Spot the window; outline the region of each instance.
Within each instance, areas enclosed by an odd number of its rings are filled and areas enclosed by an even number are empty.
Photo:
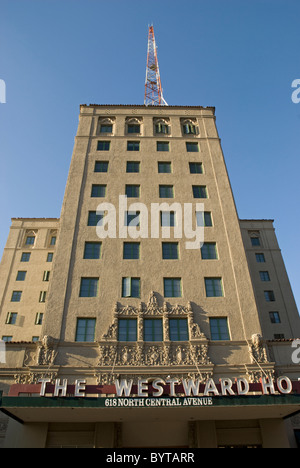
[[[88,217],[88,226],[97,226],[99,222],[99,225],[102,225],[104,215],[103,211],[102,213],[98,213],[95,211],[90,211]]]
[[[7,342],[11,342],[13,337],[11,336],[2,336],[2,341]]]
[[[265,282],[269,282],[270,280],[270,276],[268,271],[261,271],[259,272],[261,281]]]
[[[21,260],[21,262],[29,262],[30,260],[31,253],[22,253]]]
[[[162,211],[161,214],[161,226],[164,227],[175,227],[176,225],[176,212],[168,211]]]
[[[33,336],[32,338],[32,342],[35,343],[40,341],[40,340],[39,336]]]
[[[50,241],[50,245],[53,246],[57,245],[56,244],[57,237],[56,236],[52,236]]]
[[[98,141],[97,147],[97,151],[109,151],[110,149],[110,141]]]
[[[140,124],[128,124],[127,129],[127,133],[131,134],[134,133],[140,133]]]
[[[198,227],[212,227],[213,225],[211,212],[196,212],[196,216],[197,224]]]
[[[35,321],[35,325],[42,325],[43,321],[44,314],[42,313],[37,313],[36,316]]]
[[[275,299],[275,295],[273,291],[264,291],[264,295],[267,302],[273,302],[277,299]]]
[[[104,161],[96,161],[95,163],[95,167],[94,172],[99,173],[107,173],[108,171],[108,162]]]
[[[194,124],[190,123],[187,123],[183,124],[183,133],[186,134],[194,134],[194,136],[197,132],[197,128]]]
[[[189,166],[191,175],[192,174],[203,174],[203,168],[202,163],[193,162],[191,163],[190,161]]]
[[[186,142],[186,148],[187,152],[199,152],[199,146],[197,142]]]
[[[41,303],[45,303],[46,301],[47,292],[45,291],[41,291],[39,297],[39,302]]]
[[[230,340],[227,318],[210,318],[210,324],[211,340],[218,341],[222,340],[226,340],[226,341]]]
[[[157,142],[157,151],[169,152],[169,142]]]
[[[169,134],[169,126],[167,124],[163,123],[157,123],[155,126],[155,132],[158,134]]]
[[[164,297],[182,297],[182,291],[181,278],[164,278]]]
[[[125,226],[127,226],[138,227],[140,224],[140,212],[133,212],[129,211],[125,213]]]
[[[91,197],[96,198],[101,197],[105,197],[106,193],[106,185],[97,185],[93,184],[92,187]]]
[[[171,319],[173,318],[169,319],[169,326],[170,340],[173,341],[188,341],[189,339],[188,328],[187,319]]]
[[[44,271],[43,276],[43,281],[45,282],[49,282],[50,278],[50,271]]]
[[[81,278],[81,282],[80,289],[79,297],[97,297],[98,294],[99,278]]]
[[[256,259],[257,263],[265,263],[265,257],[263,253],[259,253],[257,254],[256,255]]]
[[[129,173],[139,173],[140,171],[140,162],[134,162],[128,161],[127,163],[126,172]]]
[[[26,240],[25,245],[34,245],[35,241],[35,236],[27,236]]]
[[[137,320],[135,319],[119,319],[118,324],[118,341],[131,342],[137,341]]]
[[[280,316],[278,312],[269,312],[270,320],[272,324],[277,324],[281,323],[281,321]]]
[[[136,141],[128,141],[127,144],[127,151],[139,151],[140,149],[140,142]]]
[[[163,341],[163,328],[162,319],[145,319],[144,322],[144,340],[147,341],[152,341],[156,342],[159,341]]]
[[[169,185],[160,185],[159,188],[159,197],[162,198],[174,198],[174,191],[173,186]]]
[[[193,194],[194,198],[208,198],[207,191],[207,187],[205,186],[194,186],[192,187],[193,191]]]
[[[220,278],[205,278],[206,297],[223,297],[224,295],[223,290],[222,279]]]
[[[47,256],[47,260],[45,260],[49,263],[51,263],[53,260],[53,255],[55,254],[51,253],[48,253]]]
[[[26,275],[27,272],[25,271],[18,271],[16,279],[16,281],[25,281]]]
[[[251,243],[253,247],[259,246],[261,245],[260,238],[258,237],[251,237]]]
[[[9,312],[7,315],[6,322],[4,323],[11,325],[15,325],[17,321],[18,314],[16,313]]]
[[[140,258],[140,243],[134,242],[124,242],[123,247],[123,259],[132,259],[136,260]]]
[[[84,255],[84,259],[100,259],[101,253],[101,246],[102,246],[101,242],[86,242],[85,244]]]
[[[126,277],[122,279],[122,297],[128,297],[139,298],[140,296],[140,278],[136,278]]]
[[[163,259],[170,260],[176,260],[179,258],[178,249],[178,243],[170,242],[163,242],[162,245],[162,249]]]
[[[75,341],[78,342],[94,342],[95,336],[95,331],[96,319],[92,318],[78,318],[77,320],[77,324]]]
[[[11,299],[11,302],[19,302],[21,301],[22,291],[13,291]]]
[[[201,254],[202,260],[217,260],[218,258],[216,243],[204,243],[201,249]]]
[[[100,133],[112,133],[113,127],[113,125],[111,124],[101,124],[100,127]]]
[[[171,173],[172,171],[172,167],[171,162],[158,162],[158,173]]]
[[[130,198],[139,198],[140,194],[140,186],[138,185],[126,185],[125,192],[126,196]]]

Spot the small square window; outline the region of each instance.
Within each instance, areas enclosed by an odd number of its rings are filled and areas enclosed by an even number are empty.
[[[136,141],[128,141],[127,144],[127,151],[139,151],[140,149],[140,142]]]
[[[175,227],[176,225],[176,212],[168,211],[162,211],[161,214],[161,226],[164,227]]]
[[[199,146],[197,142],[186,142],[186,148],[187,152],[199,152]]]
[[[203,174],[203,168],[202,163],[195,162],[191,162],[189,163],[190,173],[193,174]]]
[[[222,340],[227,341],[231,340],[230,339],[228,324],[227,318],[210,318],[210,322],[211,340],[218,341]]]
[[[172,171],[172,167],[171,162],[158,162],[158,173],[171,173]]]
[[[189,337],[187,319],[175,319],[171,318],[170,320],[169,318],[169,326],[170,340],[173,341],[189,341]]]
[[[125,215],[124,225],[126,226],[139,227],[140,225],[140,212],[126,212]]]
[[[25,271],[18,271],[16,279],[16,281],[25,281],[27,272]]]
[[[216,243],[212,243],[208,242],[209,243],[204,243],[201,249],[201,254],[202,260],[216,260],[218,259],[218,255],[217,250]]]
[[[112,133],[113,127],[113,125],[111,124],[101,124],[100,129],[100,133]]]
[[[101,242],[86,242],[85,245],[84,255],[84,259],[100,259],[101,253]]]
[[[122,279],[122,297],[127,297],[140,298],[140,278],[135,278],[127,277]]]
[[[270,276],[268,271],[261,271],[259,272],[261,281],[265,282],[269,282],[270,280]]]
[[[11,302],[20,302],[21,300],[22,295],[22,291],[13,291],[11,299]]]
[[[253,247],[259,246],[261,245],[260,238],[258,237],[251,237],[251,243]]]
[[[274,291],[270,291],[272,290],[268,291],[264,291],[265,300],[268,302],[275,302],[275,296]]]
[[[127,133],[131,134],[136,133],[134,134],[139,134],[140,132],[140,125],[138,124],[128,124],[127,127]]]
[[[96,161],[95,163],[95,167],[94,172],[99,173],[107,173],[108,171],[108,164],[110,164],[106,161]]]
[[[151,342],[151,341],[156,342],[163,341],[163,328],[162,319],[145,319],[144,322],[144,341]]]
[[[97,151],[109,151],[110,149],[110,141],[98,141],[97,147]]]
[[[140,257],[140,243],[134,242],[124,242],[123,249],[123,259],[129,259],[138,260]]]
[[[281,322],[280,316],[278,312],[270,312],[269,314],[271,323],[274,324],[280,324]]]
[[[157,151],[168,152],[169,152],[169,142],[157,142]]]
[[[96,319],[94,318],[78,318],[77,321],[76,334],[75,341],[78,342],[94,342],[95,338],[95,333]]]
[[[128,198],[139,198],[140,194],[140,186],[138,185],[126,185],[125,189],[125,193]]]
[[[169,185],[160,185],[159,188],[159,197],[162,198],[174,198],[174,190],[173,186]]]
[[[130,342],[134,342],[137,341],[137,320],[135,319],[119,319],[118,322],[118,341]]]
[[[155,132],[158,134],[169,134],[169,125],[162,123],[157,123],[155,126]]]
[[[178,243],[172,242],[163,242],[162,245],[163,260],[178,260],[179,256],[178,251]]]
[[[222,280],[221,278],[205,278],[206,297],[222,297],[224,296]]]
[[[183,125],[183,133],[187,135],[189,134],[193,134],[193,135],[197,134],[197,128],[194,124],[188,123],[184,124]]]
[[[57,245],[56,244],[57,237],[56,236],[52,236],[50,241],[50,245],[53,246]]]
[[[104,213],[98,213],[95,211],[90,211],[88,217],[88,226],[93,226],[102,225],[103,221]]]
[[[207,199],[208,197],[207,191],[207,187],[205,186],[194,186],[192,187],[193,191],[193,196],[194,198],[198,198]]]
[[[140,171],[140,162],[137,162],[127,161],[126,172],[129,173],[139,173]]]
[[[10,312],[7,315],[6,322],[4,323],[11,325],[15,325],[17,321],[18,313],[14,313]]]
[[[211,212],[196,212],[196,216],[197,226],[200,227],[212,227],[213,225]]]
[[[30,260],[31,253],[22,253],[21,260],[21,262],[29,262]]]
[[[34,245],[35,241],[35,236],[27,236],[25,244],[28,245]]]
[[[81,278],[81,282],[80,289],[79,297],[96,297],[98,296],[99,278]]]
[[[164,297],[182,297],[182,291],[181,278],[164,278]]]
[[[106,185],[99,185],[93,184],[92,187],[91,197],[94,198],[98,198],[105,197],[106,195]]]

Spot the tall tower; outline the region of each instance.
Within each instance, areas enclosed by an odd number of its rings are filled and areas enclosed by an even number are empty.
[[[161,82],[158,61],[157,52],[157,48],[155,40],[154,31],[153,25],[149,27],[148,42],[147,64],[146,71],[145,92],[145,96],[144,103],[146,106],[153,105],[163,105],[168,106],[167,102],[164,100],[163,95]]]

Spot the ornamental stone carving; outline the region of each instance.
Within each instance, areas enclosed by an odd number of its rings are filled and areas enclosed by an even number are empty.
[[[249,351],[252,363],[267,363],[268,361],[267,353],[262,336],[259,334],[255,334],[253,335],[252,336],[251,342],[249,345]]]
[[[57,354],[54,348],[54,341],[51,336],[45,335],[41,342],[38,342],[37,360],[37,364],[43,366],[49,366],[53,365]]]

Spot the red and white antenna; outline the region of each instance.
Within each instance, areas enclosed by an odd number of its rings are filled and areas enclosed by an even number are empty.
[[[164,100],[163,95],[160,76],[157,54],[157,48],[155,40],[154,31],[153,25],[149,27],[148,42],[147,66],[146,69],[145,96],[144,103],[146,106],[153,105],[168,106],[167,102]]]

